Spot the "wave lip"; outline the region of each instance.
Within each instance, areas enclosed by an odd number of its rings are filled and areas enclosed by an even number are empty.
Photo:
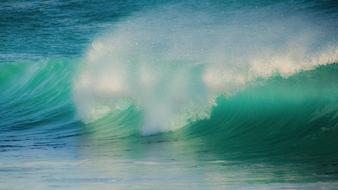
[[[256,83],[233,96],[228,98],[222,97],[218,98],[217,105],[212,110],[210,118],[193,124],[189,127],[182,129],[185,136],[193,138],[201,138],[205,144],[222,152],[232,151],[245,152],[256,152],[268,156],[279,154],[305,156],[327,159],[335,160],[338,153],[336,146],[337,142],[338,128],[338,88],[337,84],[338,78],[337,74],[338,64],[332,64],[318,67],[314,70],[300,72],[286,79],[278,76],[273,78]]]

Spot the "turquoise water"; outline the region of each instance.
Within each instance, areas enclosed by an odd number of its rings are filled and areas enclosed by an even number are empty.
[[[338,61],[337,34],[338,4],[334,1],[253,1],[249,3],[244,1],[101,1],[97,2],[83,1],[2,1],[0,5],[0,189],[242,189],[336,189],[338,185]]]

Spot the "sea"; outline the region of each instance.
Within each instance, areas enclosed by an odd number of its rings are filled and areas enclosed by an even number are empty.
[[[0,5],[0,190],[57,190],[110,190],[114,189],[151,190],[195,189],[200,190],[247,189],[338,189],[338,0],[114,0],[1,0]]]

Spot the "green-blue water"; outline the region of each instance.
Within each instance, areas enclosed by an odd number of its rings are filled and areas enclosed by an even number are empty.
[[[40,1],[0,1],[0,189],[220,189],[336,189],[338,185],[338,25],[338,3],[334,1],[187,1],[183,2],[175,1]]]

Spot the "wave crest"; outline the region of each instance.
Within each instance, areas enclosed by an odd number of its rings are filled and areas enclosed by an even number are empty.
[[[86,55],[85,62],[74,84],[74,99],[80,116],[84,122],[92,122],[114,111],[123,110],[134,104],[142,110],[144,117],[141,133],[146,135],[164,131],[174,130],[186,125],[190,121],[209,117],[210,109],[218,95],[231,95],[246,86],[250,82],[262,77],[270,77],[277,73],[285,77],[297,72],[313,68],[318,65],[338,61],[338,50],[331,38],[327,41],[327,34],[323,30],[309,22],[303,21],[308,15],[293,15],[280,17],[278,13],[266,18],[273,10],[263,8],[249,11],[244,16],[240,13],[234,12],[225,17],[221,14],[211,14],[206,11],[197,11],[185,10],[170,8],[153,10],[149,12],[135,15],[120,23],[108,33],[94,40]]]

